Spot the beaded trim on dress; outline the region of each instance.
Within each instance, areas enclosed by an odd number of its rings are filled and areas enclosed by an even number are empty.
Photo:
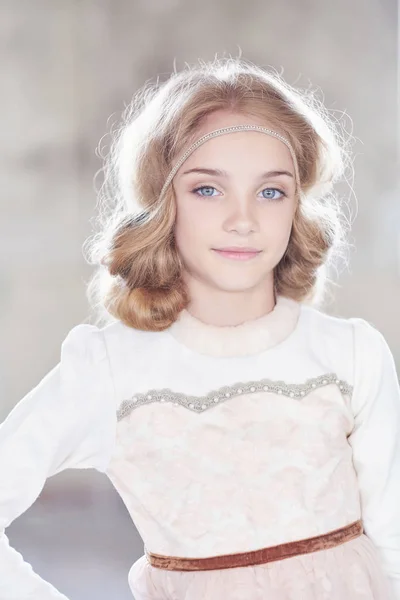
[[[336,384],[342,393],[351,396],[353,387],[346,382],[339,379],[335,373],[330,373],[309,379],[304,384],[287,384],[282,381],[274,381],[270,379],[240,383],[230,386],[225,386],[210,392],[205,396],[192,396],[175,392],[169,389],[151,390],[144,394],[135,394],[132,398],[123,400],[117,412],[117,420],[119,421],[128,416],[132,411],[140,406],[157,402],[168,402],[182,406],[196,413],[200,413],[229,399],[240,395],[258,392],[271,392],[293,398],[301,398],[318,388],[330,384]]]

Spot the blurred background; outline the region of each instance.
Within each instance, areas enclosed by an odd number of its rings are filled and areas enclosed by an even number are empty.
[[[82,244],[91,231],[89,219],[95,215],[96,195],[92,179],[102,164],[94,152],[102,136],[107,133],[139,86],[159,75],[164,79],[174,69],[197,61],[241,53],[244,59],[279,69],[290,84],[321,88],[328,108],[351,116],[355,158],[354,194],[350,199],[352,215],[356,216],[352,233],[353,250],[349,269],[340,274],[334,300],[326,311],[341,316],[361,316],[376,326],[386,337],[400,368],[400,212],[398,166],[399,135],[398,102],[398,10],[395,0],[338,0],[329,3],[318,0],[27,0],[0,0],[2,99],[1,122],[0,316],[1,324],[0,370],[0,421],[58,360],[61,341],[76,323],[91,321],[84,288],[91,272],[82,255]],[[49,479],[38,501],[6,530],[10,540],[37,572],[73,600],[131,599],[127,578],[129,567],[143,552],[143,544],[120,499],[106,477],[94,471],[68,471]]]

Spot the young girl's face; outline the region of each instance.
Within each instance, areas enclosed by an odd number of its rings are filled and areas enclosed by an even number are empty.
[[[226,134],[210,139],[193,152],[180,168],[173,181],[177,206],[175,233],[176,244],[184,265],[188,284],[192,278],[206,285],[225,292],[247,292],[258,287],[265,290],[266,281],[273,282],[273,270],[283,256],[289,240],[296,205],[295,196],[295,172],[290,152],[283,142],[267,134],[251,131]],[[256,119],[224,111],[219,111],[209,115],[203,122],[196,139],[209,132],[224,127],[241,124],[268,125]],[[233,247],[256,249],[257,254],[243,261],[217,250]]]

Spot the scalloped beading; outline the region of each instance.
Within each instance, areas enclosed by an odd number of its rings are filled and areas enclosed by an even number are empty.
[[[117,420],[119,421],[129,415],[132,411],[140,406],[157,402],[168,402],[182,406],[196,413],[201,413],[219,404],[239,395],[261,392],[270,392],[289,397],[301,399],[311,392],[320,387],[330,384],[336,384],[341,392],[351,396],[353,387],[346,382],[339,379],[335,373],[331,373],[308,379],[304,384],[288,384],[282,381],[276,381],[265,379],[244,383],[240,382],[230,386],[225,386],[210,392],[205,396],[193,396],[182,393],[175,392],[169,389],[151,390],[144,394],[136,394],[129,399],[123,400],[117,412]]]

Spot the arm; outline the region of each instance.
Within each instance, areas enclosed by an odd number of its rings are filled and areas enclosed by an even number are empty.
[[[67,600],[52,585],[40,578],[18,552],[11,547],[4,530],[17,517],[27,510],[38,497],[48,477],[68,468],[95,468],[100,471],[105,471],[113,448],[115,425],[115,403],[107,354],[102,331],[95,326],[83,324],[75,327],[68,334],[61,347],[61,360],[14,408],[0,426],[0,600]]]
[[[352,401],[352,407],[355,418],[354,428],[349,438],[353,451],[353,461],[358,476],[364,531],[374,544],[382,561],[382,565],[389,578],[396,600],[400,600],[400,394],[399,383],[393,356],[383,335],[366,321],[362,319],[353,318],[354,346],[355,356],[354,391]]]

